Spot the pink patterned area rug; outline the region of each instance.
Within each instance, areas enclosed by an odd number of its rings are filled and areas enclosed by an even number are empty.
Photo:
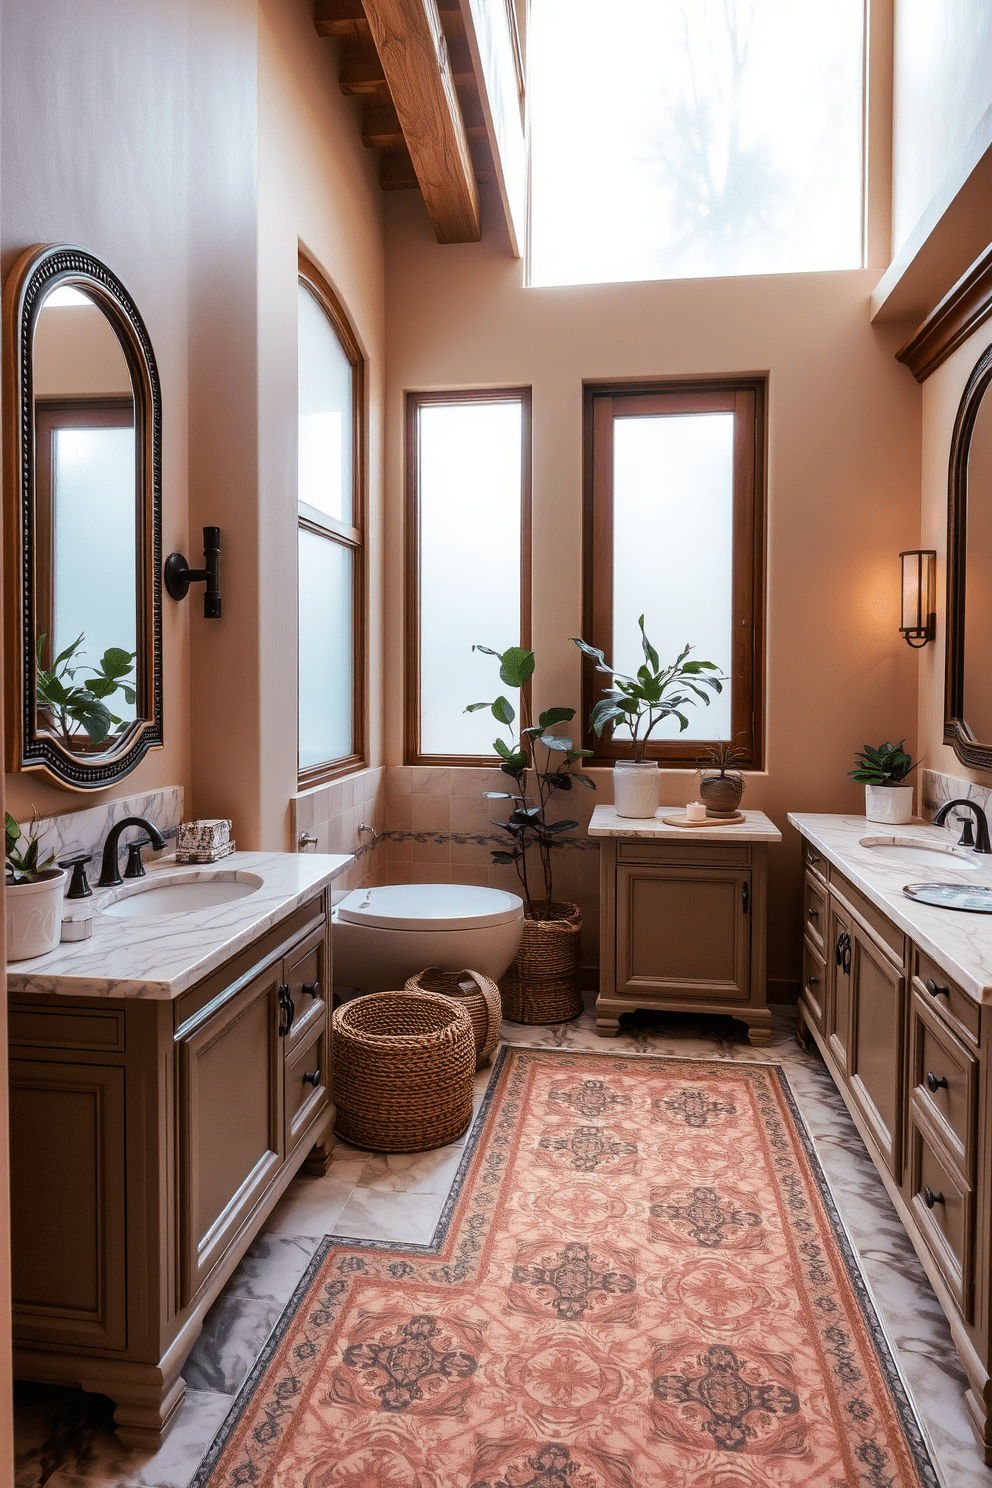
[[[509,1049],[503,1053],[432,1246],[325,1239],[194,1483],[205,1488],[570,1488],[938,1488],[934,1469],[782,1071],[773,1065]]]

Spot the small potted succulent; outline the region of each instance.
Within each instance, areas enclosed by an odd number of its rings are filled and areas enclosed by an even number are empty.
[[[514,1022],[557,1023],[579,1015],[583,1006],[577,982],[581,913],[577,905],[555,900],[553,888],[554,853],[563,846],[563,836],[578,828],[577,820],[549,820],[548,809],[555,794],[571,792],[574,782],[595,790],[595,782],[571,767],[592,752],[574,748],[572,739],[560,733],[558,726],[574,718],[575,709],[558,707],[542,711],[533,724],[526,686],[535,669],[534,652],[513,646],[502,653],[478,644],[472,648],[498,660],[500,680],[509,688],[520,689],[520,721],[507,697],[468,705],[467,713],[487,708],[510,736],[510,743],[497,736],[492,746],[501,759],[500,769],[515,784],[513,791],[484,793],[489,799],[508,801],[510,808],[506,822],[492,822],[509,840],[491,853],[494,864],[515,868],[524,902],[524,930],[519,951],[500,983],[505,1015]],[[528,793],[528,776],[533,772],[534,790]]]
[[[885,742],[876,747],[865,745],[855,760],[855,769],[849,772],[849,779],[865,785],[865,813],[868,820],[890,824],[906,824],[913,818],[913,787],[905,783],[908,775],[916,768],[910,755],[903,748],[904,740],[896,744]]]
[[[39,862],[39,844],[35,818],[23,849],[18,846],[22,835],[18,824],[9,813],[5,813],[5,896],[6,952],[8,961],[22,960],[45,954],[55,948],[60,939],[65,871],[55,865],[54,857],[50,856]]]
[[[645,760],[645,750],[652,731],[666,718],[676,717],[681,731],[687,729],[689,721],[683,710],[700,702],[710,704],[710,692],[722,692],[722,678],[706,674],[719,672],[714,662],[687,660],[692,647],[687,644],[671,666],[663,667],[645,632],[643,614],[638,619],[644,662],[633,677],[615,671],[605,661],[604,653],[577,637],[570,638],[596,665],[595,670],[611,677],[613,686],[606,688],[590,714],[590,723],[598,738],[608,726],[630,730],[633,748],[633,760],[617,760],[614,765],[614,802],[617,815],[643,819],[653,817],[659,805],[661,780],[657,760]]]
[[[721,740],[705,751],[697,761],[701,775],[699,795],[710,813],[730,815],[738,811],[746,783],[740,767],[747,761],[747,752],[739,746]]]

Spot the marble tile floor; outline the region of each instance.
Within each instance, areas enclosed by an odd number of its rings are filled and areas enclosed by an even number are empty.
[[[179,1422],[155,1455],[120,1446],[112,1432],[110,1402],[78,1392],[19,1383],[15,1395],[16,1488],[186,1488],[323,1234],[424,1243],[431,1237],[464,1146],[464,1140],[436,1152],[404,1156],[370,1155],[339,1142],[326,1177],[295,1179],[208,1316],[185,1372],[187,1395]],[[590,1011],[570,1024],[547,1028],[504,1023],[504,1037],[509,1043],[627,1055],[642,1053],[735,1060],[772,1060],[782,1063],[819,1155],[905,1379],[930,1439],[937,1470],[946,1488],[992,1488],[992,1470],[981,1462],[962,1399],[966,1384],[943,1314],[846,1110],[818,1055],[806,1055],[795,1041],[793,1008],[775,1008],[772,1042],[766,1049],[751,1049],[743,1025],[728,1020],[644,1015],[614,1040],[598,1039]],[[476,1105],[480,1102],[490,1075],[487,1069],[476,1077]]]

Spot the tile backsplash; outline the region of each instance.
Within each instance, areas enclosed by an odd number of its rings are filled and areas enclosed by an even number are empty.
[[[100,851],[112,826],[127,816],[140,816],[151,822],[168,839],[172,839],[183,816],[184,794],[181,786],[160,788],[140,794],[115,799],[90,808],[57,816],[42,818],[33,829],[38,831],[40,858],[53,854],[56,859],[88,853],[94,855]],[[24,835],[32,829],[30,821],[19,824]],[[154,853],[147,852],[146,861],[154,858]]]
[[[987,816],[992,812],[992,789],[961,778],[924,768],[922,772],[920,815],[930,821],[942,803],[959,798],[972,800],[983,809]],[[956,837],[960,835],[961,825],[955,818],[955,814],[951,812],[944,824],[946,830]]]

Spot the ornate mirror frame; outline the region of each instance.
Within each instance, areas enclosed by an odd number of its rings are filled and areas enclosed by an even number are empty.
[[[947,624],[945,667],[944,741],[952,746],[959,760],[969,766],[992,771],[992,741],[977,740],[967,722],[965,714],[965,621],[966,609],[968,464],[972,435],[980,406],[992,383],[992,346],[980,358],[969,377],[957,412],[951,441],[949,467],[946,606]]]
[[[37,245],[25,251],[11,269],[3,286],[3,404],[6,561],[4,577],[6,769],[11,772],[40,770],[63,788],[82,791],[104,789],[133,771],[148,750],[163,744],[161,581],[161,403],[159,375],[146,327],[129,293],[106,265],[80,248],[68,245]],[[58,283],[81,289],[97,304],[115,331],[130,374],[133,394],[136,466],[136,720],[103,752],[90,758],[73,752],[52,734],[38,728],[35,678],[36,590],[36,466],[32,353],[37,316],[47,294]]]

